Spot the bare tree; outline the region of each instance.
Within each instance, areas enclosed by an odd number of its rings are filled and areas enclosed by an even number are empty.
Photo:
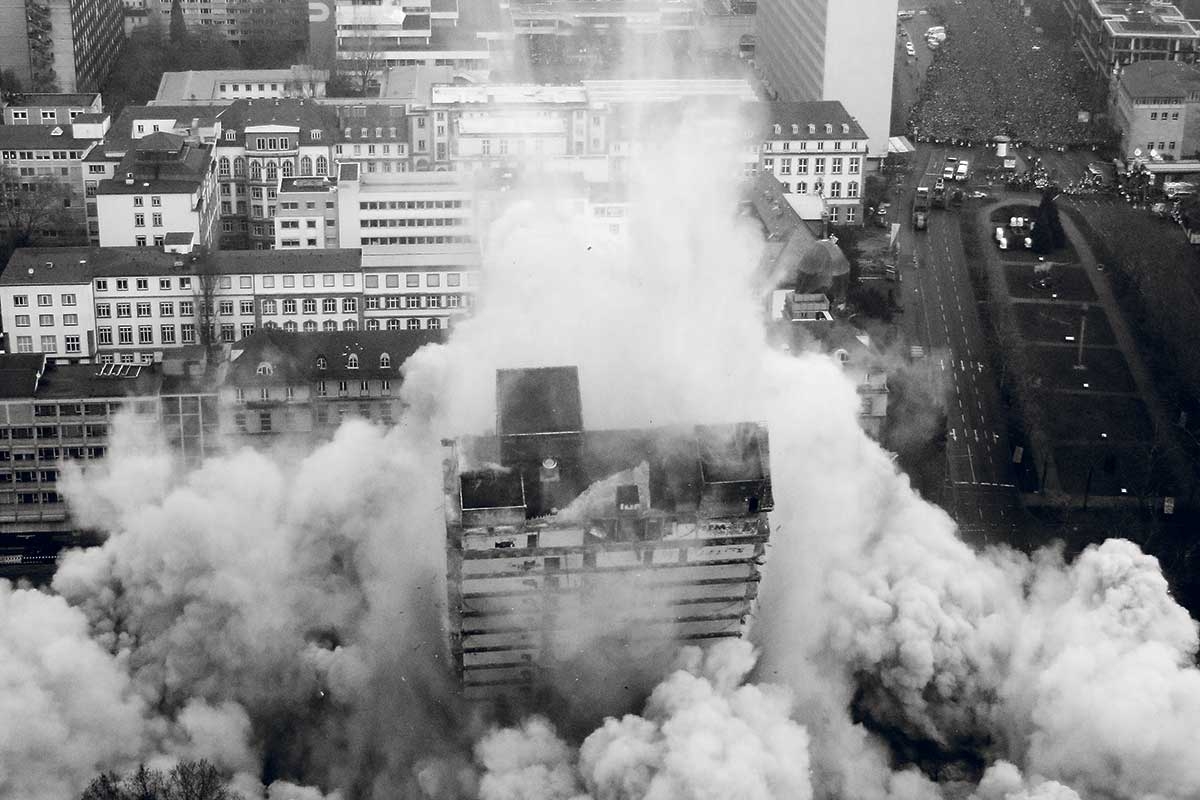
[[[352,80],[353,88],[363,97],[369,96],[371,85],[382,68],[380,48],[374,36],[362,41],[360,49],[355,50],[349,73]]]
[[[199,343],[211,351],[220,341],[216,331],[216,295],[219,284],[219,274],[215,260],[207,248],[201,247],[192,257],[193,274],[195,279],[194,290]]]
[[[48,176],[22,176],[13,168],[6,168],[0,174],[0,228],[14,247],[49,244],[78,244],[86,241],[82,202],[71,185]]]
[[[168,773],[149,768],[142,764],[132,773],[123,778],[111,772],[98,775],[81,794],[80,800],[241,800],[241,796],[230,789],[227,782],[215,766],[206,760],[181,762]]]

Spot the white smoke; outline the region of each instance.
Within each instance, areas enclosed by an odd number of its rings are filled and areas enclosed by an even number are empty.
[[[0,796],[67,798],[98,771],[200,756],[212,759],[251,796],[276,798],[409,796],[508,798],[854,798],[882,800],[975,796],[976,800],[1200,798],[1200,678],[1195,625],[1172,599],[1155,561],[1125,542],[1106,542],[1068,563],[1053,550],[1031,558],[999,548],[978,554],[959,540],[949,517],[917,496],[890,458],[858,429],[858,395],[836,365],[821,355],[780,353],[767,345],[753,279],[760,246],[752,223],[736,215],[738,152],[745,140],[742,122],[705,113],[680,116],[669,130],[645,126],[644,154],[631,170],[629,242],[604,244],[570,206],[536,192],[518,198],[494,228],[485,256],[486,282],[477,311],[444,346],[427,348],[408,362],[403,391],[411,409],[393,432],[349,422],[332,441],[297,459],[242,449],[179,473],[160,444],[120,427],[109,458],[85,474],[68,476],[64,489],[82,523],[106,532],[104,546],[66,557],[49,593],[0,588]],[[492,427],[496,368],[578,364],[588,428],[760,419],[769,425],[776,511],[754,640],[762,655],[754,668],[746,644],[688,653],[683,669],[655,675],[643,709],[590,707],[592,731],[567,730],[580,721],[534,717],[494,730],[458,707],[448,676],[441,618],[446,594],[438,438]],[[640,665],[608,660],[602,677],[618,688]],[[958,767],[923,774],[927,750]]]

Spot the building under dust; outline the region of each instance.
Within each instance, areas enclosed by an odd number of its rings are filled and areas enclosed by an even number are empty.
[[[753,612],[770,531],[768,513],[773,506],[767,429],[758,423],[585,431],[578,375],[574,366],[498,371],[496,436],[465,437],[446,443],[445,467],[450,647],[469,699],[519,695],[536,690],[544,671],[617,631],[624,645],[616,657],[637,658],[638,643],[707,640],[744,635]]]

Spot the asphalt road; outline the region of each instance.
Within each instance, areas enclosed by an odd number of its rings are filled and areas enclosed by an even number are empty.
[[[931,187],[941,174],[945,157],[971,158],[969,151],[940,147],[921,146],[913,156],[913,168],[905,184],[900,244],[901,262],[906,268],[905,304],[913,320],[911,325],[931,369],[946,379],[948,502],[944,503],[967,535],[974,533],[987,542],[1005,534],[1017,520],[1019,505],[1011,474],[1011,452],[996,379],[989,363],[988,345],[981,325],[963,251],[957,210],[933,210],[926,232],[913,231],[911,220],[912,196],[918,184]]]

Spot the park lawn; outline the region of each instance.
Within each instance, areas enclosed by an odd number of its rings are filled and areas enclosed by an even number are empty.
[[[1051,270],[1051,281],[1047,287],[1043,288],[1034,284],[1036,274],[1033,264],[1014,264],[1004,263],[1004,272],[1009,296],[1013,298],[1044,300],[1051,304],[1064,304],[1096,301],[1097,295],[1083,268],[1077,265],[1056,264]]]
[[[1120,496],[1123,488],[1129,496],[1159,496],[1177,494],[1177,489],[1162,458],[1158,457],[1152,447],[1146,444],[1097,443],[1087,444],[1062,445],[1054,447],[1054,456],[1061,488],[1070,494],[1081,495],[1087,490],[1091,496]],[[1089,471],[1091,475],[1090,488],[1088,480]]]
[[[1043,426],[1046,434],[1055,444],[1088,444],[1150,442],[1153,436],[1153,425],[1141,399],[1131,396],[1090,394],[1070,394],[1059,392],[1036,392],[1033,396],[1043,414]]]
[[[1022,337],[1029,342],[1062,342],[1065,335],[1079,335],[1081,317],[1086,316],[1085,338],[1087,346],[1115,346],[1115,338],[1104,309],[1099,305],[1089,305],[1085,313],[1081,306],[1055,302],[1051,303],[1012,303],[1012,310]]]
[[[1133,392],[1137,389],[1122,353],[1117,348],[1084,347],[1083,362],[1086,368],[1081,370],[1075,368],[1079,352],[1075,346],[1058,346],[1033,344],[1026,347],[1029,376],[1037,388],[1047,389],[1084,390],[1083,383],[1089,383],[1087,390],[1109,392]]]

